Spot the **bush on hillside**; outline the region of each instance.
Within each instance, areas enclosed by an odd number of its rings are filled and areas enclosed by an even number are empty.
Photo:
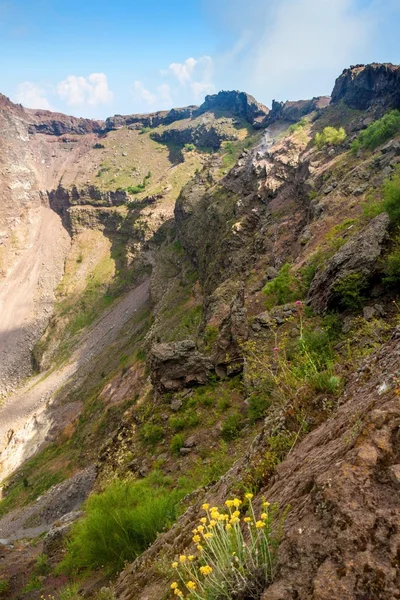
[[[290,272],[290,266],[287,262],[280,270],[277,276],[271,281],[264,286],[263,291],[267,298],[266,303],[267,308],[272,308],[273,306],[280,305],[296,300],[299,295],[299,288],[298,283]]]
[[[383,209],[387,212],[392,223],[400,223],[400,169],[398,169],[392,177],[392,178],[385,181],[383,189]]]
[[[119,572],[126,561],[132,561],[139,555],[155,540],[156,536],[173,522],[177,516],[178,501],[184,496],[183,491],[171,491],[162,485],[151,485],[147,479],[137,482],[123,482],[116,479],[104,492],[90,496],[85,505],[86,516],[73,527],[67,547],[67,554],[59,569],[68,573],[76,572],[82,569],[102,569],[109,573]]]
[[[337,129],[333,127],[329,126],[323,129],[323,131],[316,134],[314,140],[315,144],[319,150],[327,146],[335,146],[340,144],[344,142],[347,136],[345,129],[341,127]]]
[[[400,132],[400,110],[393,110],[371,124],[363,131],[358,135],[357,139],[353,141],[351,148],[352,152],[355,154],[362,148],[373,150]]]

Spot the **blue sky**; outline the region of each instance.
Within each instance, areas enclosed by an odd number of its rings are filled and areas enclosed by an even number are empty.
[[[31,108],[47,108],[80,116],[102,118],[117,113],[146,112],[178,106],[201,103],[205,95],[224,89],[240,89],[250,93],[269,106],[273,98],[280,100],[306,98],[329,93],[342,69],[352,64],[376,61],[400,63],[400,0],[246,0],[58,0],[0,0],[0,18],[1,92]]]

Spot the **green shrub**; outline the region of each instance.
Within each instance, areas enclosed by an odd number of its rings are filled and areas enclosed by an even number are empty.
[[[326,146],[335,146],[340,144],[344,142],[347,136],[345,129],[341,127],[337,129],[333,127],[329,126],[324,128],[322,132],[320,132],[315,135],[314,142],[318,149],[320,150]]]
[[[79,600],[83,597],[79,595],[80,585],[77,583],[71,583],[64,587],[58,592],[57,596],[57,600]]]
[[[104,144],[100,143],[96,143],[91,147],[94,149],[103,149],[105,148]]]
[[[171,441],[170,447],[172,452],[175,454],[179,454],[181,448],[183,447],[184,443],[184,436],[181,434],[178,434],[174,435]]]
[[[351,273],[334,284],[334,291],[338,298],[340,304],[345,308],[357,309],[361,307],[364,300],[362,294],[363,290],[368,286],[365,278],[362,274],[356,273]]]
[[[303,118],[298,121],[298,122],[293,124],[289,126],[288,130],[290,134],[292,134],[302,129],[306,126],[307,126],[308,122],[305,118]]]
[[[351,149],[353,154],[357,153],[359,149],[366,148],[373,150],[377,147],[393,137],[400,132],[400,110],[393,110],[371,124],[363,131],[358,135],[357,139],[352,142]]]
[[[186,143],[184,146],[185,151],[188,152],[193,151],[197,148],[196,147],[193,143]]]
[[[3,578],[0,578],[0,597],[7,592],[8,592],[10,586],[9,581]]]
[[[248,403],[248,415],[251,421],[255,422],[263,418],[266,412],[271,404],[271,399],[266,395],[254,394],[249,397]]]
[[[142,440],[152,446],[156,445],[160,441],[164,438],[164,431],[162,427],[158,425],[156,425],[149,423],[145,423],[141,429],[141,436]]]
[[[266,303],[267,308],[271,308],[274,306],[284,304],[296,300],[299,296],[299,285],[295,278],[291,275],[289,263],[284,264],[275,278],[264,286],[263,291],[267,298]]]
[[[145,190],[146,185],[144,182],[133,186],[128,186],[125,191],[129,193],[130,194],[137,194]]]
[[[34,590],[40,590],[42,587],[42,583],[41,579],[37,576],[33,575],[26,584],[23,588],[21,592],[23,594],[30,592]]]
[[[400,283],[400,243],[385,257],[384,266],[384,272],[385,276],[383,279],[384,283],[391,285],[396,285]]]
[[[328,371],[316,373],[310,377],[309,382],[313,389],[317,392],[323,392],[332,394],[336,394],[341,389],[342,381],[338,376],[333,375]]]
[[[225,441],[229,441],[237,438],[240,432],[243,427],[243,420],[240,414],[236,412],[228,416],[223,423],[221,433],[222,437]]]
[[[43,554],[40,554],[36,559],[34,570],[35,574],[40,576],[44,576],[48,574],[51,570],[47,555]]]
[[[183,491],[171,491],[161,486],[153,486],[145,479],[139,482],[123,482],[117,479],[102,493],[91,495],[85,505],[86,516],[73,526],[67,546],[66,556],[60,567],[61,572],[73,573],[83,569],[102,569],[108,573],[118,572],[126,561],[132,561],[139,555],[155,540],[156,536],[173,522],[177,515],[178,502],[184,495]]]
[[[386,180],[383,187],[383,202],[384,210],[387,212],[392,223],[396,223],[400,222],[400,169],[397,169],[393,175],[391,179]]]

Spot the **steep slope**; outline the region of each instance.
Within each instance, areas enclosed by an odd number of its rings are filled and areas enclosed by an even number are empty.
[[[25,585],[32,597],[58,592],[54,568],[71,584],[78,577],[81,593],[89,597],[157,600],[173,596],[171,562],[181,555],[198,555],[191,539],[204,502],[221,507],[229,497],[251,491],[257,512],[265,496],[282,513],[291,506],[284,523],[273,582],[260,581],[257,593],[246,591],[246,575],[233,597],[282,600],[343,598],[392,600],[398,596],[398,483],[399,475],[398,330],[399,252],[398,229],[400,124],[398,88],[399,66],[374,64],[346,69],[335,84],[333,99],[275,103],[271,112],[245,93],[225,92],[207,98],[203,106],[146,115],[115,116],[103,124],[70,121],[71,132],[58,137],[58,118],[37,114],[35,118],[46,120],[45,133],[32,133],[31,147],[49,160],[42,196],[73,239],[53,316],[34,352],[35,363],[44,373],[13,398],[34,403],[49,391],[49,405],[36,418],[41,426],[14,434],[2,459],[8,474],[23,460],[25,464],[6,480],[0,514],[13,510],[0,524],[7,533],[13,518],[22,537],[30,529],[32,514],[41,533],[52,529],[44,542],[19,543],[18,566],[12,568],[8,597],[20,597]],[[140,493],[141,518],[155,521],[157,498],[174,498],[174,509],[139,549],[113,563],[108,554],[93,562],[92,544],[108,530],[106,546],[113,554],[125,508],[120,507],[115,480],[128,493]],[[59,493],[60,481],[95,463],[97,474],[94,501],[109,507],[85,539],[85,518],[71,533],[69,522],[81,515],[67,516],[67,525],[54,523],[45,509]],[[38,569],[31,561],[45,551],[49,569],[33,591]],[[15,551],[8,546],[0,566],[0,576],[7,577]],[[111,590],[98,591],[109,583],[108,565],[116,576]],[[79,491],[72,478],[66,489],[83,499]],[[68,530],[71,541],[66,547],[63,537]],[[40,496],[38,512],[32,504]],[[3,410],[13,406],[11,396]]]

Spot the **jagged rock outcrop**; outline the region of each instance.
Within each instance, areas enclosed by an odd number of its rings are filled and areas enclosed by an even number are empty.
[[[239,290],[232,300],[230,306],[229,313],[223,320],[219,329],[219,333],[215,348],[213,359],[216,365],[217,374],[224,376],[242,371],[243,367],[243,352],[240,346],[248,339],[249,329],[247,312],[245,306],[245,287],[243,283]]]
[[[273,100],[272,104],[272,108],[265,120],[264,125],[267,126],[279,120],[289,121],[294,123],[298,121],[303,117],[313,112],[327,107],[330,102],[330,96],[320,96],[307,100],[280,102]]]
[[[244,92],[236,91],[222,91],[217,94],[211,95],[207,95],[204,102],[196,112],[196,116],[207,112],[211,112],[215,110],[228,112],[237,117],[243,118],[254,126],[262,122],[264,118],[268,115],[269,111],[267,107],[256,101],[254,97]]]
[[[149,361],[151,380],[156,391],[160,393],[177,390],[181,388],[206,383],[213,368],[211,360],[197,351],[195,343],[191,340],[183,340],[178,342],[157,344],[152,347]]]
[[[325,268],[317,273],[311,284],[308,295],[308,300],[313,309],[320,313],[326,310],[334,303],[338,301],[337,285],[346,281],[349,276],[356,275],[367,285],[372,276],[378,260],[383,250],[383,244],[387,236],[389,223],[389,218],[386,213],[382,213],[373,219],[366,229],[356,235],[337,252],[327,263]]]
[[[59,136],[66,134],[74,134],[83,135],[93,133],[100,133],[104,131],[105,125],[105,121],[100,121],[66,115],[45,110],[39,110],[25,109],[25,113],[33,119],[28,129],[30,134],[37,133]]]
[[[400,108],[400,66],[389,63],[381,64],[374,63],[366,65],[359,64],[344,70],[341,75],[337,78],[332,94],[332,98],[331,102],[335,104],[342,100],[348,106],[354,109],[365,110],[371,108],[383,111],[384,110]]]
[[[227,120],[219,119],[218,121],[214,121],[203,123],[197,121],[189,122],[187,127],[183,128],[176,127],[167,129],[161,133],[153,132],[151,135],[152,139],[163,143],[167,143],[171,142],[178,145],[182,146],[186,144],[193,144],[198,147],[207,147],[215,150],[219,149],[223,141],[235,140],[239,137],[232,129],[232,124]]]
[[[143,127],[156,127],[160,125],[167,125],[180,120],[186,119],[191,117],[198,107],[193,105],[188,106],[189,107],[176,108],[166,111],[160,111],[147,114],[115,115],[106,119],[106,130],[116,129],[125,126],[130,126],[140,130]]]

